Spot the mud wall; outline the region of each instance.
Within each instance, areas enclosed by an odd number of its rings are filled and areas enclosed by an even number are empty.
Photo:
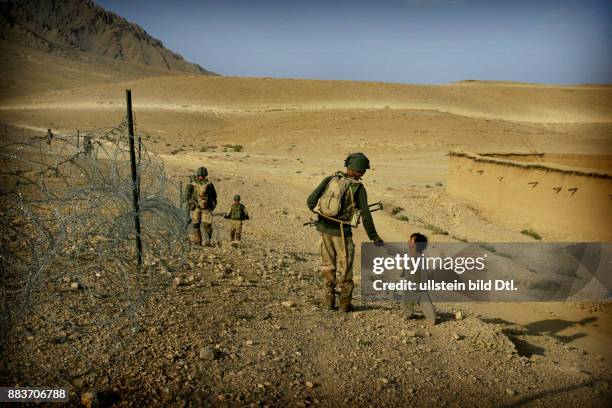
[[[512,153],[489,153],[485,154],[481,153],[479,155],[485,157],[490,157],[520,162],[544,162],[553,165],[558,165],[584,169],[594,169],[601,170],[612,175],[612,155],[589,154],[547,153],[530,154]]]
[[[531,228],[536,231],[556,230],[567,236],[590,241],[612,241],[612,177],[606,173],[563,170],[548,167],[541,163],[512,162],[495,157],[475,155],[464,153],[449,153],[449,173],[447,190],[450,194],[474,203],[482,209],[495,211],[496,215],[504,217],[512,217],[526,228]]]

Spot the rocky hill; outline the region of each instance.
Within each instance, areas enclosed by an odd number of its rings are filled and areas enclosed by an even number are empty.
[[[200,66],[187,61],[180,55],[166,48],[160,40],[154,38],[138,25],[130,22],[114,13],[107,11],[89,0],[14,0],[0,3],[0,39],[38,50],[66,57],[77,57],[81,60],[87,60],[88,53],[93,58],[103,57],[149,67],[158,70],[179,71],[200,74],[213,74]]]

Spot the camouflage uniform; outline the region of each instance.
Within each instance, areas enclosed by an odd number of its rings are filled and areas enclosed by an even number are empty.
[[[93,151],[92,139],[91,141],[91,136],[88,135],[84,137],[84,144],[83,148],[84,150],[84,154],[89,157],[91,154],[92,149]]]
[[[191,218],[192,228],[191,239],[193,243],[198,245],[202,244],[202,236],[200,228],[201,223],[205,234],[204,244],[209,245],[212,238],[213,231],[212,224],[213,214],[212,212],[215,208],[217,204],[217,195],[213,184],[206,178],[207,172],[202,180],[196,179],[187,186],[185,194],[191,213]],[[198,175],[201,172],[199,168]]]
[[[325,294],[324,301],[328,309],[333,309],[335,305],[335,289],[337,285],[340,291],[339,296],[340,310],[345,311],[352,311],[352,294],[354,289],[353,274],[353,265],[355,249],[350,225],[335,221],[319,214],[317,224],[317,229],[321,234],[320,248],[321,256],[321,271],[325,284]],[[360,183],[354,183],[346,192],[342,199],[342,214],[349,205],[349,190],[355,199],[354,207],[360,209],[364,227],[370,239],[375,242],[382,242],[376,231],[367,202],[367,194],[364,186]],[[307,204],[310,210],[314,211],[321,196],[333,176],[325,177],[317,188],[310,194],[307,200]],[[365,164],[361,163],[359,167],[353,161],[353,166],[358,167],[358,171],[364,172],[369,166],[369,162],[365,156],[360,154],[354,154],[365,159]],[[351,155],[345,162],[347,167],[351,164],[349,159],[355,156]],[[350,219],[350,214],[345,214],[341,219]]]
[[[52,141],[54,136],[50,129],[48,129],[46,136],[47,139],[46,142],[49,146],[50,145]]]
[[[231,242],[237,242],[241,240],[242,226],[242,221],[250,219],[247,211],[245,206],[239,202],[240,198],[239,196],[234,196],[235,203],[231,207],[229,211],[225,216],[225,218],[231,220],[230,232]]]

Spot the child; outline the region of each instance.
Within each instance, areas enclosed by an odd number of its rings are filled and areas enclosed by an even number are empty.
[[[236,244],[241,241],[242,223],[243,220],[249,220],[249,216],[245,206],[240,203],[241,197],[238,195],[234,195],[234,203],[231,207],[229,211],[224,217],[226,219],[231,219],[231,224],[230,235],[232,244]]]
[[[406,296],[404,305],[409,319],[413,317],[416,305],[419,305],[425,317],[431,324],[436,325],[436,312],[430,297],[427,291],[422,291],[418,290],[414,293],[406,294]],[[411,235],[408,244],[409,253],[411,257],[421,256],[427,247],[427,243],[428,241],[426,236],[417,232]],[[418,270],[416,273],[416,277],[415,282],[418,284],[427,280],[427,272],[423,270]]]

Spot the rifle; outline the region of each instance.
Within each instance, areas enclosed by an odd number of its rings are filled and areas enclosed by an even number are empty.
[[[356,228],[359,224],[361,215],[361,211],[356,211],[350,222],[351,227]],[[383,210],[383,205],[381,201],[367,205],[370,212],[373,212]],[[316,226],[318,220],[310,220],[309,222],[303,223],[303,226]]]

